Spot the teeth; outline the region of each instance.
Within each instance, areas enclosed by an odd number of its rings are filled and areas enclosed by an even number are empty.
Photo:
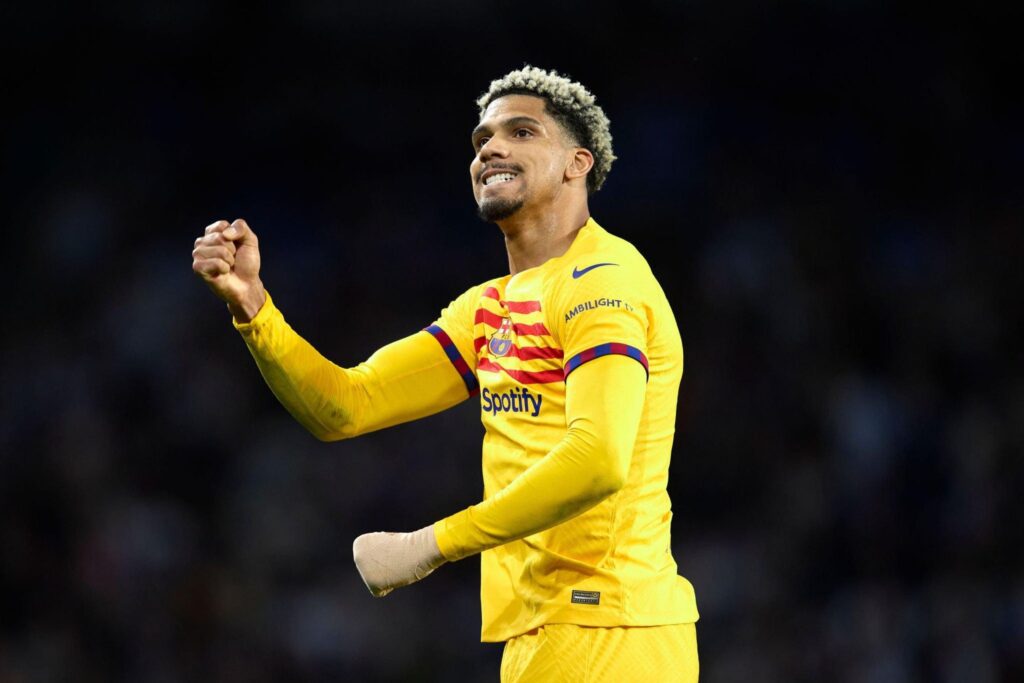
[[[509,173],[500,173],[491,176],[486,179],[484,184],[487,186],[497,183],[511,181],[515,176],[515,174]]]

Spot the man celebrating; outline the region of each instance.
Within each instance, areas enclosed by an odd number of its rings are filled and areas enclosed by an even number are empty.
[[[289,327],[260,282],[258,240],[244,220],[215,222],[195,243],[193,270],[223,299],[269,387],[294,417],[321,440],[339,440],[433,414],[479,393],[485,434],[483,448],[484,501],[412,533],[369,533],[354,540],[355,566],[371,592],[379,597],[423,578],[444,563],[481,553],[482,641],[505,641],[501,681],[697,681],[698,669],[694,621],[698,618],[692,585],[678,574],[670,545],[671,502],[666,490],[683,356],[678,328],[665,296],[642,255],[627,242],[608,233],[589,216],[588,195],[600,189],[614,160],[608,119],[585,87],[553,72],[527,66],[493,82],[479,101],[481,119],[472,134],[471,182],[481,218],[501,227],[508,254],[510,273],[470,288],[442,311],[439,319],[424,330],[382,348],[358,366],[344,370],[326,359]]]

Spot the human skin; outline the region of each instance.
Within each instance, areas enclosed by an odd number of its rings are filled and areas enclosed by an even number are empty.
[[[259,277],[260,255],[257,236],[242,218],[229,223],[225,220],[217,221],[206,227],[204,235],[195,240],[193,252],[193,270],[219,298],[226,302],[229,310],[239,323],[249,322],[256,315],[266,300],[266,292]]]
[[[506,95],[489,103],[471,137],[475,154],[469,167],[475,200],[482,210],[495,202],[522,203],[521,207],[510,216],[496,221],[505,236],[511,274],[536,266],[564,253],[588,218],[586,176],[595,162],[590,151],[576,145],[559,123],[547,112],[545,99],[528,95]],[[486,185],[487,178],[507,170],[514,172],[516,176],[510,181]]]

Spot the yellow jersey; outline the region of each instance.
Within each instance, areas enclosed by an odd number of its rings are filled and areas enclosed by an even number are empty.
[[[674,433],[677,398],[683,367],[683,350],[675,319],[664,293],[641,254],[626,241],[608,233],[591,219],[581,230],[566,253],[542,265],[471,288],[447,307],[429,331],[438,339],[471,394],[478,392],[485,433],[482,458],[485,502],[547,455],[566,434],[566,384],[572,372],[583,364],[606,355],[624,355],[642,365],[648,373],[648,384],[625,485],[616,493],[576,517],[544,531],[484,551],[481,558],[482,640],[502,641],[546,623],[569,623],[592,626],[642,626],[694,622],[698,617],[692,585],[677,573],[670,542],[671,503],[666,489]],[[472,507],[435,525],[441,552],[451,560],[479,551]]]
[[[692,585],[679,575],[670,548],[671,503],[666,489],[683,360],[682,347],[673,312],[647,263],[635,248],[588,219],[565,254],[534,268],[477,285],[452,302],[431,327],[383,347],[355,368],[342,368],[326,359],[288,325],[270,297],[252,321],[235,324],[272,391],[295,418],[321,440],[343,439],[430,415],[478,394],[485,433],[483,448],[484,500],[434,524],[435,536],[444,558],[454,561],[481,552],[482,640],[504,641],[543,624],[568,623],[586,626],[646,626],[693,623],[698,618]]]

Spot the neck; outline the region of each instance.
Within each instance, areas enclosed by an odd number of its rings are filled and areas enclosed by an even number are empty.
[[[550,210],[535,212],[524,212],[525,207],[508,219],[497,223],[504,234],[511,275],[538,266],[551,259],[562,255],[568,250],[579,231],[590,217],[588,208],[585,203],[580,206],[564,211]]]

